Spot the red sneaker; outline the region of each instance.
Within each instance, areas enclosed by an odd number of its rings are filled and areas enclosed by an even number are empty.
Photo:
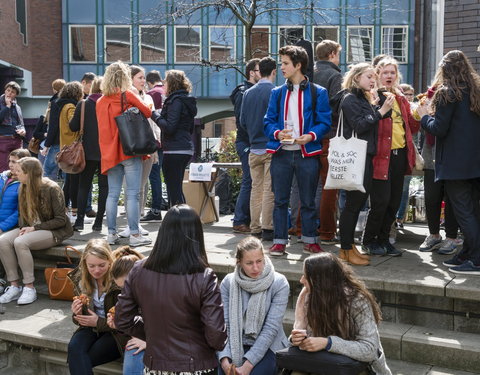
[[[311,254],[315,254],[320,253],[325,251],[316,243],[312,243],[314,244],[304,244],[303,251],[304,253]]]
[[[274,244],[274,245],[270,247],[269,252],[270,255],[273,256],[280,256],[284,255],[285,251],[286,245],[282,244]]]

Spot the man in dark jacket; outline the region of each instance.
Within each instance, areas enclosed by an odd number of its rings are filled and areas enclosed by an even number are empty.
[[[242,164],[242,180],[239,194],[236,203],[233,221],[233,231],[239,233],[250,233],[250,203],[251,181],[250,170],[248,162],[250,146],[248,136],[245,130],[240,128],[240,115],[243,96],[244,92],[258,82],[260,78],[258,64],[260,59],[253,59],[247,62],[246,69],[246,75],[248,79],[234,89],[230,97],[231,101],[234,106],[237,130],[236,143],[236,150]]]
[[[261,236],[264,241],[273,241],[273,215],[274,198],[271,186],[270,166],[272,155],[266,152],[266,146],[268,139],[264,132],[264,118],[268,105],[272,89],[275,87],[273,83],[276,77],[276,61],[270,57],[263,57],[259,63],[259,67],[261,79],[252,87],[244,92],[240,120],[240,127],[247,132],[249,139],[250,147],[249,162],[252,185],[250,201],[250,212],[251,218],[250,227],[252,235],[257,236]]]
[[[332,110],[332,124],[331,131],[322,139],[322,153],[320,156],[320,172],[322,188],[322,192],[320,206],[320,225],[319,230],[320,240],[322,244],[333,244],[337,242],[335,235],[336,231],[336,221],[335,217],[337,197],[337,190],[323,190],[328,172],[328,159],[329,139],[335,136],[338,119],[338,114]],[[314,82],[327,89],[330,101],[341,90],[342,80],[342,75],[339,66],[340,59],[341,45],[336,42],[329,40],[324,40],[316,46],[316,54],[317,60],[314,71]]]

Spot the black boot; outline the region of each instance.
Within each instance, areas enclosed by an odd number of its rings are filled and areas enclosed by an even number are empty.
[[[81,215],[77,214],[77,218],[74,225],[73,226],[73,230],[76,231],[82,231],[84,228],[84,215]]]

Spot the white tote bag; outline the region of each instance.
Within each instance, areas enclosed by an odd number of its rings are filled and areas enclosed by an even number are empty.
[[[329,165],[328,173],[324,189],[330,189],[357,190],[366,193],[363,185],[367,148],[367,141],[356,138],[356,133],[352,130],[352,137],[346,140],[343,135],[343,111],[340,111],[337,132],[334,138],[330,139],[328,159]]]

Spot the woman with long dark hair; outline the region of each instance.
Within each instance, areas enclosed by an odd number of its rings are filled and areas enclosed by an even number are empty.
[[[422,116],[421,123],[423,128],[436,137],[435,162],[435,180],[444,180],[444,185],[460,228],[464,236],[464,242],[462,250],[451,259],[442,263],[455,273],[480,275],[480,154],[478,150],[478,141],[480,137],[480,78],[463,52],[455,50],[449,52],[442,58],[436,75],[435,82],[437,89],[432,99],[432,111],[435,116],[429,116],[430,108],[421,105],[417,110],[418,114]]]
[[[217,354],[220,362],[219,375],[228,374],[232,364],[236,366],[236,374],[245,375],[277,375],[275,352],[289,345],[283,329],[283,319],[287,306],[289,294],[289,284],[284,276],[276,272],[269,258],[265,257],[262,242],[257,238],[250,236],[240,242],[237,246],[236,257],[237,263],[234,272],[227,275],[222,282],[221,289],[226,324],[229,338],[224,350]]]
[[[310,352],[325,350],[332,353],[342,354],[356,360],[369,363],[374,374],[381,375],[391,375],[391,371],[387,366],[378,331],[378,324],[381,319],[381,312],[377,303],[362,281],[357,278],[350,266],[343,262],[331,253],[323,253],[306,258],[304,262],[304,273],[299,281],[304,285],[296,304],[294,329],[290,338],[293,345]]]
[[[216,375],[217,361],[214,351],[224,349],[226,333],[221,297],[217,277],[209,266],[205,249],[202,225],[198,214],[188,205],[178,205],[171,208],[165,216],[159,231],[156,243],[149,257],[136,263],[126,279],[116,307],[114,322],[118,330],[147,342],[144,358],[145,374],[193,375],[200,374]],[[136,318],[142,315],[142,321]]]
[[[165,179],[170,206],[177,204],[185,203],[182,186],[185,170],[194,153],[192,137],[194,126],[194,119],[197,113],[196,98],[190,95],[192,88],[192,84],[183,71],[179,70],[168,70],[166,74],[164,82],[167,98],[164,103],[160,115],[156,112],[152,113],[152,118],[161,129],[161,139],[164,156],[162,169]]]

